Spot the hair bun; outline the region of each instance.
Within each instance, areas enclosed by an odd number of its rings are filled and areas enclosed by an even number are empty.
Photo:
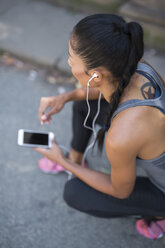
[[[128,23],[125,22],[122,27],[123,31],[125,34],[129,34],[129,30]]]

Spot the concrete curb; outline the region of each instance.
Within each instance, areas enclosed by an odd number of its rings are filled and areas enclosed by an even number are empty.
[[[49,4],[41,2],[30,2],[26,1],[23,3],[15,6],[7,10],[4,14],[0,15],[0,49],[7,51],[22,58],[25,58],[41,64],[53,67],[57,67],[61,70],[69,73],[70,69],[67,63],[68,49],[68,45],[69,37],[73,27],[78,21],[85,16],[78,14],[74,14],[64,9],[55,7]]]

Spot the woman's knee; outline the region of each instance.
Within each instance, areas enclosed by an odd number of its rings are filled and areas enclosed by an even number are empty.
[[[76,209],[80,211],[84,211],[84,202],[82,188],[81,184],[82,182],[78,178],[74,178],[70,180],[65,184],[63,196],[65,202],[71,207]]]
[[[77,193],[77,188],[75,186],[74,180],[72,179],[68,181],[65,185],[63,195],[64,200],[69,206],[74,207],[75,203],[75,201]]]

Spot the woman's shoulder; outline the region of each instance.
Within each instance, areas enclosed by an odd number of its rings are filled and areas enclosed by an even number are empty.
[[[106,139],[109,144],[117,147],[120,146],[127,146],[131,148],[131,147],[136,145],[138,150],[146,141],[147,136],[151,133],[152,126],[151,121],[151,108],[149,108],[145,106],[135,106],[137,107],[126,109],[121,112],[114,118],[110,127],[108,131]]]

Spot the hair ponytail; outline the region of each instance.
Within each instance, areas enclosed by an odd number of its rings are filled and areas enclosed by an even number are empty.
[[[119,82],[116,91],[112,94],[105,122],[105,126],[99,130],[96,140],[98,144],[99,149],[102,150],[104,139],[105,133],[111,123],[111,119],[113,114],[119,105],[120,99],[125,89],[129,83],[131,77],[134,73],[137,67],[137,63],[141,58],[143,54],[143,32],[141,27],[138,23],[134,22],[126,23],[122,17],[116,15],[106,14],[97,14],[95,15],[87,16],[78,23],[74,28],[71,37],[70,43],[74,52],[82,58],[88,70],[102,66],[111,72],[114,77]]]
[[[110,101],[108,112],[105,120],[105,124],[104,127],[99,130],[97,135],[95,143],[98,142],[98,147],[100,151],[102,151],[104,139],[106,131],[109,129],[111,123],[111,119],[113,115],[113,114],[117,108],[119,104],[120,100],[121,97],[124,90],[129,83],[129,75],[128,77],[125,73],[125,78],[123,74],[123,78],[119,83],[117,90],[112,94],[111,99],[111,103]]]

